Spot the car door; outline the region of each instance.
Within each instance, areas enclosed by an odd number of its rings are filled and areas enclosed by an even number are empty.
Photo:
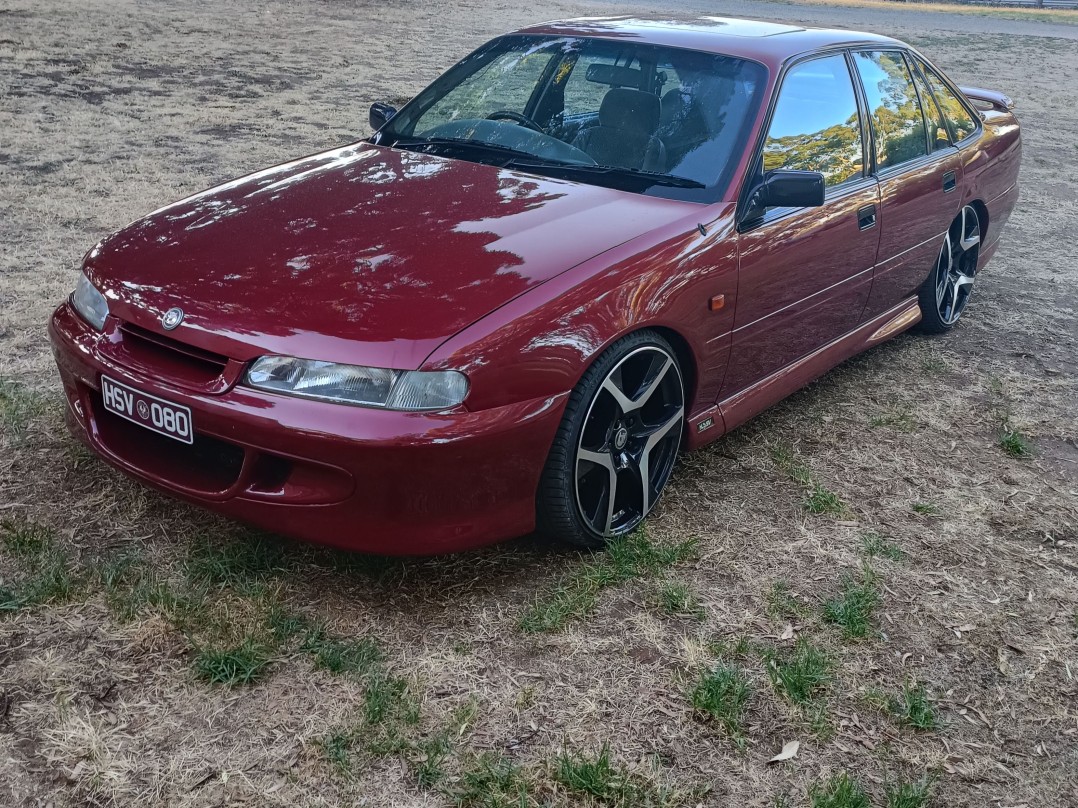
[[[877,315],[913,296],[934,268],[946,230],[960,209],[961,158],[956,147],[952,144],[940,112],[919,74],[912,70],[906,52],[899,50],[867,50],[853,52],[853,61],[863,89],[872,132],[873,162],[880,189],[880,245],[866,317]]]
[[[757,165],[756,180],[767,171],[780,168],[819,171],[825,178],[825,202],[821,208],[770,208],[756,221],[742,224],[738,238],[739,260],[738,289],[731,357],[719,400],[732,396],[856,327],[869,297],[878,243],[878,185],[865,169],[865,131],[846,53],[835,52],[806,58],[790,67],[782,78]]]

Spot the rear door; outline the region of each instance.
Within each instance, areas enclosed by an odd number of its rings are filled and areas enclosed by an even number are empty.
[[[826,196],[823,208],[769,208],[762,218],[742,228],[739,238],[739,278],[731,356],[720,399],[733,395],[856,327],[869,297],[879,237],[877,183],[865,168],[865,136],[847,54],[838,52],[808,58],[791,66],[783,76],[755,174],[779,168],[819,171],[825,176]]]
[[[903,50],[854,51],[853,61],[862,86],[872,132],[873,164],[879,183],[881,209],[879,250],[871,294],[865,314],[867,319],[883,312],[913,295],[935,267],[945,232],[960,208],[961,157],[951,142],[938,107],[928,93],[921,76],[916,74]]]

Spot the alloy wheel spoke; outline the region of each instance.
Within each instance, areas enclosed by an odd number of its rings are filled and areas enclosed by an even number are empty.
[[[612,531],[612,525],[617,487],[617,471],[614,465],[612,457],[609,452],[598,452],[582,449],[578,453],[578,479],[579,477],[579,462],[589,462],[604,467],[608,473],[608,481],[606,493],[606,514],[602,529],[604,535],[610,535]],[[597,505],[595,516],[599,517],[598,506],[602,506],[602,499]],[[598,530],[600,526],[593,524]]]
[[[945,241],[941,251],[939,265],[937,271],[938,280],[936,289],[937,305],[942,305],[946,292],[946,288],[954,262],[952,253],[953,251],[949,231],[945,236]],[[946,258],[946,265],[943,264],[944,255]]]
[[[966,221],[967,219],[967,211],[971,210],[968,206],[962,210],[962,236],[960,242],[961,251],[967,251],[980,243],[980,237],[979,224],[975,222],[971,232],[967,233]]]
[[[643,495],[642,504],[642,515],[646,515],[650,509],[652,500],[650,478],[650,457],[653,450],[669,433],[675,425],[680,425],[683,417],[684,407],[679,407],[677,411],[665,422],[649,435],[643,449],[638,467]]]
[[[633,403],[617,386],[611,377],[609,377],[603,382],[602,389],[613,397],[622,414],[624,414],[634,409]]]
[[[673,366],[673,359],[664,356],[662,365],[658,371],[647,385],[644,390],[634,401],[634,409],[640,409],[648,402],[654,393],[660,386],[666,375]]]
[[[662,365],[658,371],[647,384],[643,391],[635,398],[631,398],[624,393],[613,380],[613,374],[604,381],[602,388],[612,396],[624,414],[640,409],[648,402],[656,390],[660,387],[663,380],[673,366],[673,361],[668,357],[664,356]]]
[[[950,317],[954,318],[957,316],[961,286],[962,285],[956,280],[952,285],[951,299],[950,304]]]

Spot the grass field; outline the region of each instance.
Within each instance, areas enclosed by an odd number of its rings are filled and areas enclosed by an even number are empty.
[[[364,135],[367,104],[406,98],[489,35],[546,17],[609,13],[629,4],[503,1],[234,3],[0,0],[0,806],[650,806],[1063,808],[1078,805],[1078,259],[1073,235],[1078,224],[1078,27],[1056,23],[902,8],[775,4],[746,0],[706,5],[713,12],[869,28],[911,40],[961,82],[998,88],[1016,99],[1024,133],[1023,198],[959,328],[941,339],[907,335],[852,361],[711,447],[683,458],[669,492],[645,530],[594,556],[526,540],[444,559],[402,560],[342,554],[263,536],[155,494],[111,471],[67,436],[44,327],[52,307],[71,290],[82,253],[104,234],[179,196],[254,169]]]

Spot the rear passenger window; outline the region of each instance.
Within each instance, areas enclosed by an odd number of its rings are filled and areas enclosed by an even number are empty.
[[[901,53],[889,51],[876,52],[859,52],[854,55],[855,63],[862,80],[867,99],[875,136],[877,167],[883,170],[927,154],[925,123],[909,70]]]
[[[862,142],[857,105],[847,64],[843,55],[834,55],[797,64],[787,72],[781,87],[763,151],[763,170],[767,171],[781,168],[816,171],[824,175],[826,185],[833,186],[862,176],[863,164]]]
[[[914,70],[914,79],[921,101],[928,127],[929,142],[934,152],[949,147],[951,143],[947,128],[938,106],[934,100],[932,94],[920,72]]]
[[[935,71],[922,62],[919,63],[926,76],[934,96],[939,103],[954,140],[958,142],[972,135],[977,130],[977,124],[964,105],[959,99],[946,85]]]

